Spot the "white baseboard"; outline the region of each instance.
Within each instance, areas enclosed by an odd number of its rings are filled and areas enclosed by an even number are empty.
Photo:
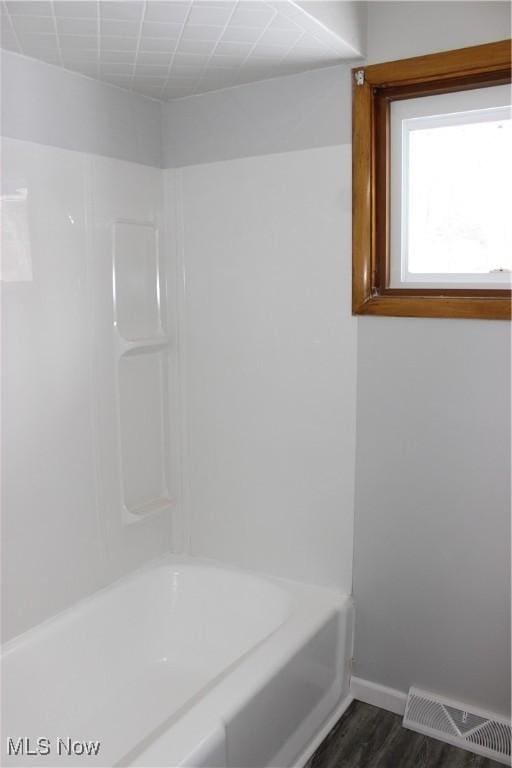
[[[324,740],[353,701],[353,697],[349,693],[338,705],[332,714],[319,731],[311,742],[307,746],[296,761],[296,766],[301,767],[305,766],[316,750]]]
[[[350,692],[353,699],[376,706],[395,713],[401,715],[405,713],[407,694],[401,691],[353,676],[351,679]]]

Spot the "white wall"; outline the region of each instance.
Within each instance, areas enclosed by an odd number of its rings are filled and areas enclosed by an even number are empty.
[[[185,294],[183,310],[184,358],[188,446],[185,459],[191,552],[195,554],[232,562],[250,569],[351,590],[355,432],[355,321],[350,314],[350,150],[346,147],[331,147],[193,166],[169,173],[181,197]]]
[[[404,691],[414,685],[505,714],[510,706],[510,325],[499,321],[369,318],[359,318],[356,506],[354,576],[356,606],[355,675]],[[507,38],[510,33],[510,6],[506,3],[478,2],[433,3],[372,3],[368,18],[368,60],[376,62]]]
[[[265,81],[182,99],[162,105],[163,123],[163,164],[167,168],[312,148],[343,144],[351,141],[351,115],[350,111],[351,83],[348,66],[343,65]]]
[[[382,318],[359,319],[355,567],[356,629],[356,675],[404,691],[413,685],[505,714],[510,706],[510,328],[507,322],[490,321]]]
[[[0,51],[2,71],[1,120],[1,135],[8,137],[161,167],[161,119],[160,104],[144,97],[37,60],[4,50]]]
[[[367,63],[374,63],[427,54],[439,51],[470,46],[492,41],[510,38],[511,26],[510,3],[499,0],[465,0],[438,0],[398,1],[377,0],[368,4],[367,31]]]

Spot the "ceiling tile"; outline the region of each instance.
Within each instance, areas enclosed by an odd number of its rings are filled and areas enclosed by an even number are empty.
[[[133,21],[102,19],[101,23],[100,34],[107,36],[120,36],[137,37],[140,30],[140,23]]]
[[[104,37],[102,36],[100,40],[100,46],[102,50],[114,50],[112,51],[120,50],[136,50],[137,48],[138,39],[134,37],[130,38],[128,37],[124,38],[120,36]]]
[[[237,27],[253,27],[262,28],[271,21],[276,14],[274,10],[262,3],[262,7],[257,7],[252,3],[241,2],[237,7],[230,21],[230,26]]]
[[[99,3],[101,19],[120,20],[124,20],[141,21],[145,3],[132,0],[125,2],[107,0],[103,0]]]
[[[19,45],[16,37],[12,29],[8,28],[6,24],[2,24],[1,35],[1,44],[2,48],[19,52]]]
[[[183,0],[168,0],[166,3],[159,0],[152,0],[147,3],[145,17],[145,21],[168,22],[184,23],[190,7],[190,3]]]
[[[301,38],[293,48],[293,55],[304,54],[309,54],[323,56],[329,50],[323,44],[316,40],[313,36],[306,34]]]
[[[215,50],[215,54],[231,56],[241,56],[244,58],[248,55],[253,47],[253,44],[240,42],[230,42],[220,41]]]
[[[56,17],[60,18],[64,17],[69,18],[95,18],[97,15],[99,3],[92,0],[56,0],[53,5],[54,5],[55,13]],[[33,4],[39,6],[39,2]]]
[[[142,35],[149,37],[160,37],[175,38],[179,36],[183,28],[183,24],[172,23],[146,22],[145,20],[142,30]]]
[[[222,34],[222,28],[213,26],[190,26],[186,25],[183,31],[182,40],[189,40],[217,41]]]
[[[149,76],[156,77],[166,79],[168,71],[168,66],[162,66],[145,64],[141,64],[137,63],[135,70],[135,75],[138,76],[151,77]]]
[[[14,0],[5,2],[8,11],[11,16],[19,15],[30,16],[53,16],[52,3],[41,0],[36,0],[32,2],[29,0]]]
[[[192,40],[182,39],[179,42],[177,49],[178,54],[179,53],[204,54],[209,55],[213,50],[216,44],[216,41]]]
[[[142,76],[135,76],[133,79],[133,85],[139,85],[145,87],[162,87],[164,84],[166,78],[162,77],[156,77],[150,76],[146,77]]]
[[[61,47],[61,52],[64,63],[77,62],[89,63],[98,62],[99,58],[97,49],[90,49],[85,50],[73,48],[69,48]]]
[[[167,101],[186,97],[194,94],[194,89],[193,85],[188,84],[184,86],[173,83],[172,86],[164,88],[162,94],[162,98]]]
[[[153,98],[174,99],[332,64],[346,58],[347,44],[289,0],[125,0],[56,0],[53,4],[44,0],[8,0],[6,4],[0,1],[2,16],[2,47],[58,65]]]
[[[223,41],[230,42],[240,42],[255,43],[262,34],[262,28],[245,28],[228,26],[224,32],[222,38]]]
[[[51,48],[49,49],[57,48],[57,35],[45,34],[24,34],[22,35],[18,33],[17,36],[21,47],[23,51],[28,50],[41,50]]]
[[[103,62],[121,62],[127,64],[127,65],[135,63],[136,54],[136,50],[122,51],[109,51],[101,50],[101,58]]]
[[[189,65],[193,65],[197,68],[204,66],[207,62],[210,56],[206,54],[199,54],[176,52],[173,60],[175,64]]]
[[[150,52],[173,52],[175,49],[179,38],[154,38],[142,37],[140,44],[140,50]]]
[[[139,51],[137,58],[137,63],[140,64],[163,66],[168,67],[172,58],[172,53],[168,52],[155,52]]]
[[[267,5],[271,6],[275,10],[281,15],[283,15],[287,18],[297,20],[298,25],[303,25],[304,18],[310,18],[310,15],[302,10],[295,2],[290,2],[287,0],[267,0]]]
[[[131,75],[122,75],[106,73],[100,75],[100,79],[115,85],[121,87],[130,88],[132,79]]]
[[[258,42],[259,43],[267,45],[278,45],[282,47],[289,47],[297,42],[301,38],[304,33],[297,28],[294,30],[285,30],[269,28],[263,33]]]
[[[279,12],[274,18],[270,24],[269,29],[292,30],[297,30],[303,31],[303,27],[291,19],[290,19],[283,14]]]
[[[100,66],[100,70],[102,74],[127,76],[131,76],[133,74],[134,64],[127,68],[126,64],[122,63],[110,62],[102,62]]]
[[[207,4],[194,4],[187,19],[187,24],[194,26],[217,26],[224,27],[227,23],[234,9],[229,3],[226,7]]]
[[[251,58],[260,58],[269,59],[275,61],[279,61],[288,53],[289,49],[288,47],[272,46],[260,44],[258,43],[253,49],[251,53]]]
[[[13,16],[12,21],[14,29],[17,34],[55,34],[55,23],[53,18],[46,17],[24,16]]]
[[[214,54],[210,60],[210,66],[214,67],[231,69],[240,67],[245,57],[233,56],[220,55]]]
[[[97,37],[91,36],[63,35],[59,35],[59,40],[60,46],[62,50],[66,49],[77,50],[83,49],[90,50],[97,50],[98,44]]]
[[[170,72],[171,76],[175,76],[179,79],[193,79],[197,80],[200,73],[196,68],[187,65],[177,64],[173,62]]]
[[[97,19],[59,18],[57,20],[57,29],[59,34],[91,35],[97,35]]]

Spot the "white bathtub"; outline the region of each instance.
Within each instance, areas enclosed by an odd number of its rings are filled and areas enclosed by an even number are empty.
[[[237,768],[296,765],[326,720],[348,695],[347,665],[352,629],[352,601],[331,590],[268,579],[197,561],[172,558],[157,563],[92,596],[66,612],[7,644],[2,657],[3,685],[2,766],[168,766],[195,766]],[[98,755],[82,754],[82,742],[100,742]]]

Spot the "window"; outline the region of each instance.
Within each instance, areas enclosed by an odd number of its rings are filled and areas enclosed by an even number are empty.
[[[391,217],[390,286],[421,287],[425,285],[440,287],[509,287],[512,274],[512,230],[510,184],[512,177],[512,127],[509,86],[495,87],[394,102],[391,106]]]
[[[503,42],[353,70],[354,78],[353,193],[353,311],[357,314],[375,314],[448,317],[510,318],[512,275],[512,226],[510,184],[512,176],[512,132],[510,78],[510,43]]]

